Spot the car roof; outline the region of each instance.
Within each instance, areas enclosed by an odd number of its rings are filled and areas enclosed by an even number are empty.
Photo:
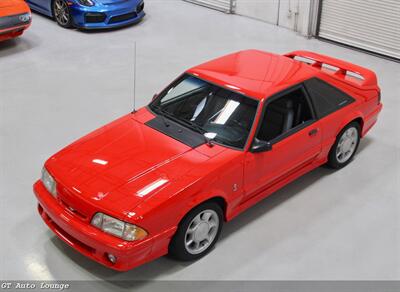
[[[192,68],[186,72],[216,84],[260,100],[288,87],[317,75],[318,71],[304,63],[282,55],[256,50],[244,50],[215,59]]]

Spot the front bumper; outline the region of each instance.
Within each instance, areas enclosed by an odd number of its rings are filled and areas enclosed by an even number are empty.
[[[18,28],[13,28],[8,30],[2,31],[0,31],[0,42],[3,41],[15,38],[23,34],[23,33],[26,28],[22,27],[16,27]]]
[[[21,13],[23,14],[19,14],[2,17],[0,19],[0,41],[2,41],[17,37],[21,35],[30,25],[31,24],[31,20],[27,21],[23,21],[18,18],[22,15],[24,15],[27,13]]]
[[[87,29],[100,29],[121,27],[124,26],[139,22],[145,15],[144,8],[144,4],[138,11],[138,6],[133,6],[128,2],[124,4],[107,6],[99,6],[87,7],[77,4],[70,6],[70,10],[73,20],[74,26],[78,28]]]
[[[41,181],[37,181],[34,185],[33,189],[38,201],[38,211],[44,221],[53,232],[61,239],[79,252],[97,262],[115,270],[122,271],[126,271],[162,255],[166,253],[166,249],[162,250],[157,248],[153,250],[153,243],[157,241],[156,246],[163,242],[164,234],[154,237],[150,237],[140,241],[128,242],[113,236],[107,234],[85,222],[66,209],[46,190]],[[116,256],[117,260],[115,265],[108,260],[107,253]]]

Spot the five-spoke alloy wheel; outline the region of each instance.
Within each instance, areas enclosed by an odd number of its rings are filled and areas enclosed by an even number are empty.
[[[187,251],[191,254],[199,254],[208,248],[213,242],[218,232],[219,222],[219,218],[217,214],[214,210],[208,209],[201,212],[193,218],[186,231],[185,238],[185,246]]]
[[[338,169],[343,167],[347,165],[352,159],[355,154],[359,144],[360,140],[360,125],[356,122],[352,122],[345,127],[340,133],[337,137],[336,141],[331,150],[329,154],[329,158],[328,163],[331,167]]]
[[[223,219],[223,213],[220,206],[213,202],[207,202],[195,208],[186,215],[180,224],[177,231],[170,244],[169,251],[171,255],[181,260],[192,260],[200,258],[209,252],[216,242],[221,231]]]

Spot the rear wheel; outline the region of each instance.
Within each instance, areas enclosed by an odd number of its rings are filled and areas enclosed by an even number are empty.
[[[68,6],[65,0],[54,0],[53,5],[53,12],[55,19],[58,24],[59,25],[64,28],[68,28],[72,26],[72,20],[69,7]]]
[[[338,135],[336,141],[331,150],[329,154],[328,165],[333,168],[338,169],[343,167],[350,163],[356,152],[360,141],[360,125],[356,122],[352,122],[345,127]]]
[[[195,208],[187,214],[180,224],[177,231],[170,244],[169,249],[169,253],[174,257],[180,260],[188,261],[197,259],[205,255],[210,251],[217,241],[222,228],[223,216],[223,212],[218,204],[211,202],[207,202]]]

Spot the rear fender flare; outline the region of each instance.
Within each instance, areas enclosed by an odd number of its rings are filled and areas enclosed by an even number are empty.
[[[356,112],[349,113],[342,121],[340,125],[337,130],[337,133],[335,133],[336,138],[345,126],[346,127],[349,123],[350,123],[361,118],[362,122],[360,125],[361,131],[360,130],[360,135],[362,134],[362,130],[364,118],[363,114],[359,111],[354,111]]]

